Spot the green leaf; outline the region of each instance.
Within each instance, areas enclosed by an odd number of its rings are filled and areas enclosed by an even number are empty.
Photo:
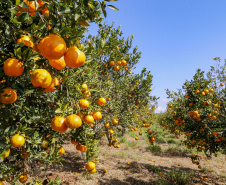
[[[67,35],[69,33],[70,29],[71,28],[65,27],[66,28],[62,29],[61,33],[60,31],[61,36]]]
[[[106,6],[116,11],[120,10],[119,9],[112,5],[108,5]]]
[[[20,4],[20,0],[16,0],[16,5],[19,5]]]
[[[55,113],[62,113],[62,110],[59,108],[55,110]]]
[[[14,168],[13,168],[9,170],[4,172],[3,175],[6,175],[12,173],[14,170]]]
[[[38,25],[38,29],[41,30],[46,26],[46,23],[44,22],[42,22]]]
[[[79,19],[80,15],[79,14],[75,14],[74,17],[76,21]]]

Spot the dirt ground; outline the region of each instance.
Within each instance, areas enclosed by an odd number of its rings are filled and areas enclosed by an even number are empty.
[[[167,149],[174,145],[165,143],[158,144],[162,150],[158,155],[151,152],[148,146],[147,138],[144,135],[140,136],[138,141],[129,136],[126,136],[126,143],[121,143],[120,148],[109,148],[105,140],[101,141],[100,152],[100,162],[96,165],[97,173],[91,175],[85,172],[84,161],[80,152],[76,150],[75,146],[69,143],[64,146],[66,152],[63,157],[66,160],[62,162],[63,165],[51,165],[46,172],[43,172],[41,167],[37,168],[37,175],[45,179],[55,179],[56,177],[60,178],[62,185],[141,185],[164,184],[193,184],[198,185],[202,184],[211,185],[226,185],[226,159],[225,155],[221,155],[208,161],[204,155],[201,160],[202,170],[198,169],[197,165],[192,164],[191,160],[189,157],[191,154],[175,150],[174,151]],[[192,174],[186,183],[178,182],[176,176],[174,180],[172,176],[172,172],[180,172],[183,174]],[[103,171],[107,169],[107,173]]]

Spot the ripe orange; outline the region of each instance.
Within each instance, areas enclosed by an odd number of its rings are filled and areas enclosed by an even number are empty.
[[[114,66],[115,64],[114,60],[113,62],[112,60],[109,64],[111,65],[109,66]]]
[[[109,123],[105,123],[105,126],[106,128],[110,126],[110,124]]]
[[[89,101],[85,100],[86,99],[81,99],[79,102],[79,104],[80,108],[85,109],[89,107]]]
[[[85,91],[88,90],[88,85],[84,83],[81,85],[83,91],[84,89]]]
[[[101,112],[98,111],[93,113],[93,117],[95,120],[100,119],[102,119],[102,115]]]
[[[84,145],[78,145],[77,144],[76,149],[82,152],[86,152],[87,151],[87,147]]]
[[[121,61],[117,61],[117,63],[120,67],[122,63]]]
[[[106,99],[102,97],[98,99],[98,104],[101,105],[105,105],[106,103]]]
[[[94,122],[94,119],[92,115],[88,115],[84,118],[84,122],[88,124],[90,124]]]
[[[19,16],[23,13],[21,12],[20,14],[20,11],[25,11],[29,12],[30,15],[36,15],[36,12],[34,12],[35,10],[35,3],[36,2],[32,1],[23,0],[23,2],[25,2],[28,7],[28,8],[19,7],[16,12],[16,16]]]
[[[65,149],[62,147],[58,150],[59,154],[60,155],[61,155],[65,153]]]
[[[20,147],[24,145],[25,144],[25,140],[24,137],[18,134],[14,135],[11,139],[11,145],[14,147]]]
[[[75,145],[78,145],[78,141],[71,140],[71,143]]]
[[[60,116],[57,116],[52,120],[51,125],[52,129],[58,132],[65,133],[68,128],[66,124],[65,118]]]
[[[139,137],[135,137],[135,140],[139,140]]]
[[[21,183],[25,183],[28,179],[28,176],[26,174],[22,174],[21,176],[20,174],[19,180]]]
[[[60,86],[60,83],[57,77],[56,77],[54,78],[53,78],[51,83],[50,86],[49,86],[43,91],[48,92],[52,92],[58,90],[59,90]]]
[[[21,66],[23,66],[23,62],[22,62],[17,59],[14,58],[11,58],[7,59],[4,63],[4,73],[8,76],[15,76],[13,77],[19,76],[23,73],[24,69],[25,68]]]
[[[49,145],[49,141],[48,140],[44,140],[42,143],[41,149],[42,148],[43,149],[47,149]]]
[[[29,157],[29,153],[24,150],[23,149],[20,153],[20,157],[23,158],[28,158]]]
[[[50,34],[42,39],[38,45],[38,48],[42,55],[46,58],[50,60],[59,59],[64,56],[64,55],[66,51],[66,44],[64,40],[64,39],[59,36],[54,34]]]
[[[195,91],[196,95],[197,94],[200,92],[197,88]]]
[[[78,115],[72,114],[68,116],[67,115],[66,122],[67,127],[69,127],[71,129],[80,128],[78,127],[82,126],[82,120],[81,119]]]
[[[3,93],[0,94],[0,102],[4,104],[10,104],[14,103],[17,99],[17,94],[15,90],[10,88],[5,88]],[[6,95],[8,96],[5,96]]]
[[[88,170],[89,173],[91,174],[96,173],[96,168],[92,170]]]
[[[124,66],[128,63],[124,60],[122,60],[121,63],[122,66]]]
[[[76,47],[74,46],[70,46],[72,47],[69,47],[65,54],[64,58],[67,66],[70,67],[74,68],[82,66],[85,62],[86,58],[85,54]]]
[[[118,120],[116,119],[112,119],[113,124],[117,125],[118,124]]]
[[[17,39],[17,43],[24,43],[24,45],[32,48],[34,47],[34,44],[32,40],[29,36],[25,35],[21,35],[21,38]]]
[[[113,130],[109,130],[109,134],[113,135],[112,134],[115,132]]]
[[[220,83],[220,86],[224,86],[224,83]]]
[[[75,115],[78,115],[81,119],[82,120],[83,120],[85,116],[83,116],[85,115],[80,112],[79,112]]]
[[[9,149],[1,156],[4,158],[5,158],[9,157],[10,153],[10,149]]]
[[[49,15],[49,11],[46,5],[42,11],[42,14]],[[42,7],[44,4],[45,3],[41,0],[39,0],[37,1],[40,7]]]
[[[64,61],[64,56],[59,59],[51,59],[49,60],[49,64],[53,67],[58,70],[61,70],[65,68],[66,66],[65,59]]]
[[[45,88],[49,87],[52,82],[52,78],[50,74],[47,70],[43,69],[36,69],[32,74],[31,76],[31,80],[32,84],[36,87],[40,87]]]
[[[5,184],[1,181],[0,180],[0,185],[4,185]]]
[[[91,171],[91,170],[95,169],[96,166],[95,163],[91,162],[87,162],[89,163],[85,165],[86,169]]]
[[[114,70],[117,71],[119,70],[119,66],[114,66]]]

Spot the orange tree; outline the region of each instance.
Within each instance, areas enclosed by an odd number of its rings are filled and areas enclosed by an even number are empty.
[[[95,173],[98,153],[98,141],[105,133],[109,140],[109,144],[113,144],[111,135],[116,135],[121,132],[125,132],[128,125],[141,126],[142,122],[150,121],[149,117],[153,110],[156,98],[149,95],[152,79],[152,75],[144,69],[140,74],[135,75],[130,72],[141,56],[136,47],[132,51],[132,38],[125,40],[121,37],[122,33],[119,28],[104,25],[100,27],[98,36],[85,38],[84,35],[89,22],[101,23],[101,12],[106,16],[106,1],[76,1],[72,0],[62,1],[35,1],[10,1],[2,2],[0,8],[1,21],[0,25],[1,39],[0,46],[1,50],[0,55],[1,69],[0,73],[1,85],[0,104],[1,108],[0,129],[0,156],[1,162],[0,166],[1,180],[14,181],[26,182],[28,178],[27,164],[32,167],[39,162],[46,164],[61,161],[61,156],[65,151],[62,146],[68,138],[83,155],[86,162],[86,168],[89,173]],[[109,5],[110,8],[117,10],[114,6]],[[108,121],[110,127],[106,126]]]
[[[179,137],[181,134],[185,134],[186,137],[185,142],[188,148],[197,148],[198,151],[204,151],[207,157],[211,157],[214,152],[217,157],[217,152],[225,149],[226,144],[225,140],[226,136],[226,117],[225,106],[226,102],[225,95],[225,83],[226,79],[225,72],[225,63],[222,65],[219,58],[214,58],[214,60],[218,61],[215,67],[212,66],[210,71],[205,75],[205,73],[199,69],[196,73],[191,81],[186,81],[183,86],[182,89],[177,92],[171,92],[167,89],[167,94],[172,100],[168,103],[167,110],[164,117],[161,118],[160,124],[170,130],[174,134]],[[199,159],[198,155],[192,155],[193,163],[199,164],[198,158]]]

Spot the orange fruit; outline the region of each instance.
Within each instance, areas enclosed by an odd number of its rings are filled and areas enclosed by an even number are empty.
[[[80,112],[79,112],[75,115],[78,115],[81,119],[82,120],[83,120],[85,116],[83,116],[85,115]]]
[[[139,140],[139,137],[135,137],[135,140]]]
[[[118,124],[118,120],[116,119],[112,119],[113,124],[117,125]]]
[[[20,11],[25,11],[29,12],[30,15],[36,15],[36,12],[33,12],[36,10],[35,7],[36,6],[34,1],[30,1],[24,0],[22,1],[25,2],[28,7],[28,8],[19,7],[17,11],[16,12],[16,16],[20,16],[23,12],[20,13]]]
[[[17,99],[17,94],[15,90],[10,88],[5,88],[3,93],[0,94],[0,102],[4,104],[10,104],[14,103]],[[5,96],[6,95],[8,96]]]
[[[95,163],[91,162],[88,162],[85,166],[87,170],[91,170],[95,169],[96,166]]]
[[[98,111],[93,113],[93,117],[95,120],[100,119],[102,119],[102,115],[101,112]]]
[[[46,88],[50,86],[52,82],[52,78],[50,74],[47,70],[43,69],[37,69],[32,73],[31,78],[31,82],[35,87],[39,87]]]
[[[54,78],[53,78],[51,83],[50,86],[49,86],[43,91],[48,92],[52,92],[58,90],[59,90],[60,86],[60,83],[57,77],[56,77]],[[58,88],[55,88],[56,87]]]
[[[105,105],[106,103],[106,99],[102,97],[98,99],[98,104],[101,105]]]
[[[51,125],[52,129],[58,132],[65,133],[68,128],[66,124],[65,118],[60,116],[57,116],[52,120]]]
[[[85,54],[76,47],[74,46],[72,46],[68,48],[64,56],[65,61],[67,66],[70,67],[74,68],[82,66],[85,62],[86,58]]]
[[[42,39],[38,45],[38,48],[42,55],[46,58],[50,60],[59,59],[64,56],[64,55],[66,51],[66,44],[63,38],[59,36],[54,34],[50,34]]]
[[[81,85],[82,89],[83,90],[88,90],[88,85],[84,83]]]
[[[110,126],[110,124],[109,123],[105,123],[105,126],[106,128]]]
[[[10,149],[9,149],[1,156],[4,158],[5,158],[9,157],[10,153]]]
[[[11,139],[11,145],[14,147],[20,147],[24,145],[25,144],[25,140],[24,137],[18,134],[14,135]]]
[[[79,102],[79,104],[80,108],[85,109],[89,107],[89,101],[85,100],[86,99],[81,99]]]
[[[42,14],[49,15],[49,11],[46,5],[42,11]],[[40,8],[41,7],[44,5],[44,2],[41,0],[36,1],[38,2]]]
[[[88,124],[90,124],[94,122],[94,119],[92,115],[88,115],[84,118],[84,122]]]
[[[17,43],[24,43],[24,45],[32,48],[34,47],[34,44],[32,40],[29,36],[25,35],[21,35],[21,38],[17,39]]]
[[[111,65],[109,66],[114,66],[115,64],[114,60],[113,62],[112,60],[109,64]]]
[[[114,133],[113,130],[109,130],[109,134],[113,134]]]
[[[61,70],[65,68],[66,66],[65,59],[64,61],[64,56],[59,59],[51,59],[49,60],[49,64],[53,67],[58,70]]]
[[[121,65],[121,61],[117,61],[117,63],[120,67]]]
[[[119,66],[114,66],[114,70],[117,71],[119,70]]]
[[[0,185],[4,185],[5,184],[1,181],[0,180]]]
[[[28,179],[28,176],[26,174],[22,174],[21,176],[20,174],[19,180],[21,183],[25,183]]]
[[[86,152],[87,151],[87,147],[84,145],[78,145],[77,144],[76,149],[82,152]]]
[[[71,140],[71,143],[75,145],[78,145],[78,141]]]
[[[67,127],[70,127],[68,128],[73,129],[78,128],[82,126],[82,120],[81,119],[78,115],[72,114],[68,116],[67,115],[66,122]]]
[[[89,173],[91,174],[96,173],[96,168],[92,170],[88,170]]]
[[[132,74],[132,72],[130,71],[127,72],[130,74]]]
[[[59,154],[60,155],[61,155],[65,153],[65,149],[62,147],[58,150]]]
[[[43,149],[47,149],[49,145],[49,141],[48,140],[44,140],[42,143],[41,149],[42,148]]]
[[[25,68],[21,66],[23,66],[23,62],[22,62],[17,59],[14,58],[11,58],[7,59],[4,63],[4,73],[8,76],[15,76],[13,77],[19,76],[23,73],[24,69]]]
[[[122,66],[124,66],[128,63],[124,60],[122,60],[121,63]]]
[[[23,149],[20,153],[20,157],[23,158],[28,158],[29,157],[29,153],[24,150]]]

